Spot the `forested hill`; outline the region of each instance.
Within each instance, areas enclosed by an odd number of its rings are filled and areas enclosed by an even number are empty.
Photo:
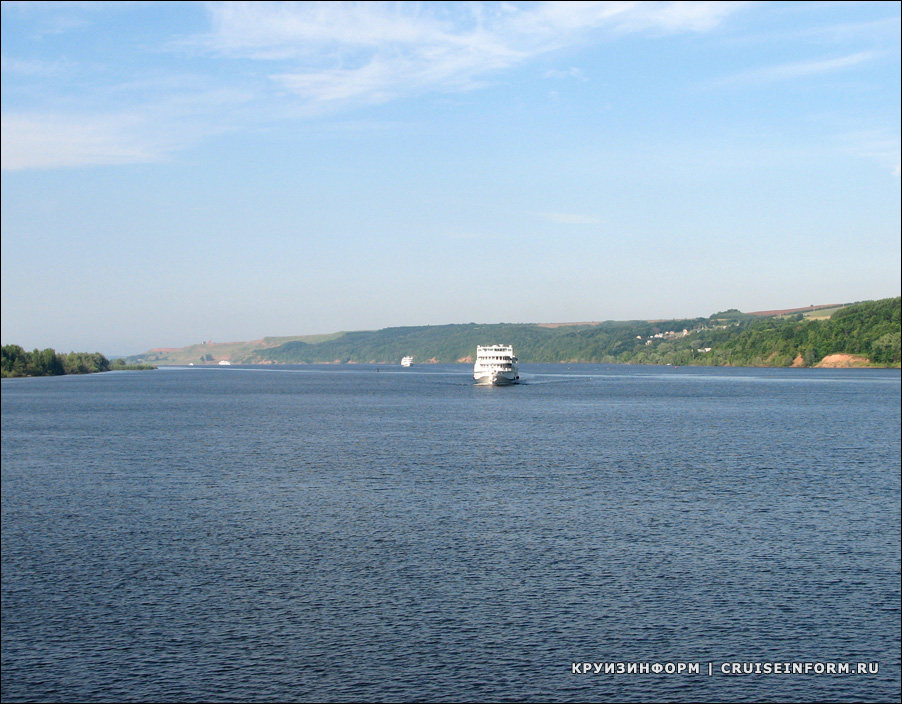
[[[208,364],[226,360],[233,364],[304,363],[376,363],[397,364],[404,355],[413,355],[415,363],[471,361],[477,345],[512,344],[522,362],[587,362],[732,366],[816,366],[832,355],[850,355],[849,364],[878,366],[900,366],[900,297],[842,306],[825,319],[807,317],[803,314],[765,316],[745,314],[733,309],[704,318],[662,321],[626,321],[557,326],[530,324],[464,324],[389,328],[303,338],[271,338],[254,343],[209,344],[174,350],[155,350],[128,361],[158,364]]]

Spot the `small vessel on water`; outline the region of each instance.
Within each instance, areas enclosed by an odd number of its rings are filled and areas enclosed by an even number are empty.
[[[411,356],[404,356],[401,361],[401,366],[408,367],[412,365],[413,361],[413,357]]]
[[[227,360],[222,360],[217,363],[221,366],[227,366],[231,365],[231,362]]]
[[[517,383],[519,379],[518,358],[514,355],[512,346],[493,345],[491,346],[477,346],[477,355],[474,367],[474,378],[477,384],[484,385],[504,385]]]

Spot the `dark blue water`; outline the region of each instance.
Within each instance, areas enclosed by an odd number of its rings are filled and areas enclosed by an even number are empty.
[[[898,699],[900,688],[900,376],[898,370],[774,370],[522,365],[523,385],[505,388],[476,387],[464,365],[425,365],[405,369],[362,366],[187,369],[2,381],[2,700],[13,701],[886,701]],[[859,674],[723,674],[733,663],[865,665],[878,671]],[[699,673],[574,674],[573,662],[699,665]]]

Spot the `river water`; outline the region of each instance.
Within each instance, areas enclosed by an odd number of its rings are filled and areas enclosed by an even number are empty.
[[[898,370],[722,369],[592,365],[521,365],[522,385],[500,388],[475,386],[463,365],[166,368],[75,377],[2,380],[2,701],[438,701],[673,701],[740,702],[889,701],[900,692],[900,375]]]

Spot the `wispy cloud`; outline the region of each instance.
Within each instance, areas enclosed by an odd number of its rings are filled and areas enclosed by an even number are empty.
[[[651,35],[710,32],[743,7],[742,3],[690,2],[402,3],[390,2],[220,2],[205,4],[210,31],[184,39],[168,38],[165,48],[186,66],[198,49],[219,63],[200,78],[197,92],[182,90],[178,63],[160,62],[161,69],[148,68],[143,75],[127,75],[99,66],[77,72],[65,59],[41,59],[3,54],[3,72],[22,80],[75,75],[85,89],[64,85],[55,93],[24,82],[22,94],[38,102],[13,108],[4,94],[2,169],[42,168],[86,164],[120,164],[163,159],[183,145],[227,128],[225,121],[259,123],[263,115],[299,115],[383,102],[416,95],[478,90],[501,78],[505,72],[549,52],[625,33]],[[47,3],[3,8],[34,17],[32,32],[62,32],[96,25],[105,12],[130,12],[135,5],[111,3]],[[228,111],[251,98],[219,98],[217,86],[235,85],[238,81],[253,98],[256,110]],[[141,92],[136,86],[156,80],[160,90]],[[581,70],[574,66],[566,74],[580,80]],[[164,47],[144,47],[149,53],[162,51]],[[45,105],[36,96],[50,96]]]
[[[34,59],[22,59],[10,58],[3,56],[0,60],[0,69],[3,73],[29,77],[50,76],[58,75],[69,69],[71,63],[64,61],[46,61]]]
[[[34,168],[51,168],[161,162],[170,158],[172,154],[206,137],[236,129],[230,116],[248,100],[247,94],[231,90],[200,90],[193,94],[179,93],[166,96],[155,102],[147,102],[130,107],[98,113],[63,111],[4,111],[0,123],[2,138],[0,161],[5,172]]]
[[[845,45],[852,41],[865,41],[869,44],[884,45],[893,47],[897,45],[900,33],[899,16],[862,21],[817,23],[812,26],[790,25],[758,32],[753,31],[741,36],[731,37],[731,43],[746,45],[798,45],[802,43],[814,46],[828,46]]]
[[[638,33],[661,35],[689,32],[706,32],[715,29],[729,16],[743,9],[749,3],[737,2],[547,2],[518,8],[518,12],[511,14],[506,25],[507,33],[528,42],[537,37],[554,37],[550,44],[557,46],[561,41],[572,42],[584,33],[600,30],[621,34]]]
[[[685,2],[670,3],[598,2],[554,2],[526,5],[471,3],[253,3],[210,4],[212,32],[196,39],[197,44],[222,55],[273,63],[281,68],[269,75],[276,85],[314,104],[383,102],[401,96],[431,91],[462,91],[482,87],[501,72],[541,54],[588,40],[598,32],[666,33],[711,31],[742,5],[735,3]]]
[[[29,168],[46,168],[137,163],[155,161],[160,152],[135,134],[140,120],[126,116],[68,116],[40,114],[2,114],[2,150],[0,154],[3,170],[14,171]]]
[[[879,56],[879,52],[865,51],[832,58],[781,64],[743,72],[717,80],[712,85],[716,87],[721,87],[762,85],[793,80],[815,75],[831,73],[852,68],[874,60]]]
[[[566,70],[553,69],[545,71],[542,75],[543,78],[550,79],[574,79],[583,82],[588,80],[583,71],[576,67],[571,67]]]
[[[902,176],[902,145],[898,131],[894,135],[891,130],[877,129],[849,133],[843,140],[846,144],[849,152],[861,157],[872,160],[881,165],[881,167],[889,171],[896,177]]]
[[[559,224],[574,225],[595,225],[602,224],[603,220],[595,216],[590,215],[569,213],[549,212],[537,212],[536,216],[547,221]]]

